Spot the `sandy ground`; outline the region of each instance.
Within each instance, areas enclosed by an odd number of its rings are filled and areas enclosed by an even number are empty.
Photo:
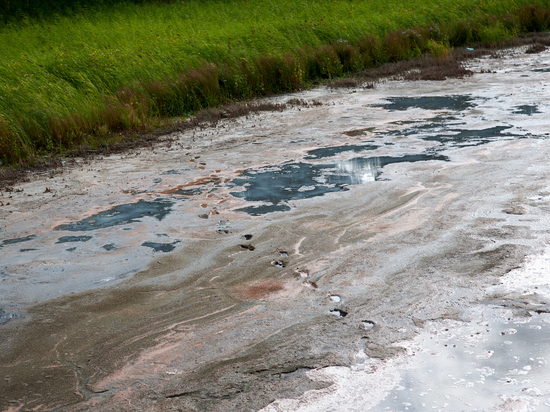
[[[501,290],[503,276],[523,267],[526,257],[543,253],[550,238],[549,89],[550,52],[526,56],[521,48],[497,59],[482,59],[471,64],[476,76],[439,82],[386,81],[374,89],[315,90],[273,99],[281,102],[293,97],[323,102],[322,106],[299,108],[221,123],[216,127],[183,134],[153,149],[79,163],[53,178],[38,178],[0,196],[0,375],[0,406],[1,410],[224,411],[357,410],[396,407],[387,403],[415,347],[429,348],[422,339],[434,330],[467,328],[487,303],[511,311],[491,318],[524,317],[550,310],[543,294]],[[352,407],[329,399],[349,399],[359,376],[342,385],[342,376],[360,369],[363,389],[376,380],[378,389]],[[284,172],[290,189],[273,195],[273,184]],[[419,161],[402,161],[404,156],[426,156]],[[274,204],[283,211],[259,213]],[[330,191],[322,196],[306,197],[318,191]],[[332,151],[313,151],[330,146]]]

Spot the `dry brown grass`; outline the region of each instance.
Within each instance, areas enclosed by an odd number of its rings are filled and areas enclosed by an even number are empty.
[[[231,103],[225,106],[200,110],[188,120],[150,126],[150,97],[146,96],[144,90],[124,88],[119,90],[105,109],[94,122],[76,115],[60,120],[51,119],[52,140],[63,142],[69,139],[75,144],[65,155],[85,157],[125,152],[144,147],[151,147],[158,142],[171,140],[166,135],[170,133],[215,125],[222,119],[232,119],[268,111],[280,111],[293,107],[310,107],[320,105],[321,102],[292,98],[285,103],[252,102]],[[393,78],[413,80],[443,80],[449,78],[462,78],[472,74],[462,66],[464,61],[486,55],[498,57],[500,49],[529,45],[528,54],[550,45],[550,33],[534,33],[500,42],[472,46],[473,51],[462,48],[455,49],[449,56],[438,58],[427,55],[408,60],[386,64],[360,72],[352,77],[329,80],[327,85],[331,88],[360,86],[370,88],[377,82]],[[25,161],[21,160],[14,166],[0,168],[0,188],[9,188],[19,182],[26,181],[33,174],[62,172],[60,159],[53,158],[43,159],[32,158]],[[206,100],[220,82],[221,70],[216,76],[214,66],[210,66],[203,72],[194,72],[179,79],[181,87],[206,88],[201,92]],[[381,53],[382,42],[370,37],[356,46],[365,59],[375,60]],[[17,147],[5,123],[0,118],[0,147],[7,151],[16,152]],[[346,66],[346,56],[354,56],[354,52],[344,44],[334,44],[329,55],[338,57],[341,66]],[[152,83],[147,85],[149,92],[160,98],[168,92],[163,83]],[[108,131],[120,131],[110,135],[110,139],[101,145],[93,144],[94,134],[102,135]],[[258,74],[244,61],[239,70],[252,79]],[[91,137],[84,132],[91,133],[92,142],[88,141]]]
[[[528,47],[526,51],[527,54],[537,54],[547,50],[547,47],[546,46],[539,43],[538,43]]]

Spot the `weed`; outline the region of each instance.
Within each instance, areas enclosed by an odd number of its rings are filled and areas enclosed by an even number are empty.
[[[203,109],[239,100],[299,89],[328,78],[333,86],[347,82],[340,79],[342,75],[377,68],[379,74],[394,69],[379,67],[386,62],[398,63],[430,53],[440,67],[441,77],[464,72],[449,58],[450,48],[482,41],[498,42],[524,31],[548,30],[550,17],[547,1],[501,0],[497,2],[480,2],[476,0],[440,0],[437,10],[424,0],[390,0],[382,11],[375,2],[355,2],[351,19],[349,0],[299,2],[259,0],[244,7],[236,0],[213,2],[155,2],[106,0],[100,2],[68,0],[53,2],[0,0],[0,10],[8,11],[0,19],[10,23],[0,27],[0,119],[0,160],[11,164],[46,153],[64,153],[109,142],[119,144],[120,134],[129,130],[140,133]],[[436,73],[429,74],[428,66],[415,67],[408,75],[435,79]],[[15,4],[21,12],[28,6],[37,11],[17,21],[13,10]],[[55,17],[49,16],[47,9],[60,5]],[[371,74],[362,73],[362,81],[370,81]],[[83,9],[92,3],[101,5]]]
[[[524,7],[519,11],[518,15],[518,19],[521,26],[521,30],[525,32],[540,32],[546,30],[550,27],[550,10],[539,5],[533,4],[529,4]]]
[[[352,78],[341,78],[343,79],[339,79],[333,80],[327,83],[328,87],[333,89],[342,88],[355,88],[359,86],[360,86],[360,82],[356,79]]]

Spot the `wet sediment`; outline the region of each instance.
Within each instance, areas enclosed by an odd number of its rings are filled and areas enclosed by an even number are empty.
[[[131,159],[105,159],[85,170],[75,169],[47,183],[57,196],[45,192],[42,181],[28,183],[3,217],[6,236],[0,245],[2,286],[11,296],[2,298],[0,354],[2,382],[0,404],[3,409],[122,410],[256,411],[278,398],[296,398],[308,390],[328,388],[332,382],[311,380],[307,371],[325,367],[353,365],[359,352],[373,359],[387,359],[406,350],[391,344],[413,337],[427,322],[443,319],[461,320],[467,307],[484,298],[485,289],[522,263],[525,256],[540,249],[550,232],[546,155],[549,145],[542,122],[547,94],[534,79],[529,81],[503,72],[438,83],[389,83],[379,89],[352,94],[322,89],[304,95],[326,103],[304,110],[272,114],[232,123],[229,131],[216,129],[179,136],[180,146],[159,149],[157,153]],[[447,119],[436,124],[446,139],[432,140],[434,127],[410,129],[410,124],[431,124],[433,118]],[[513,81],[521,94],[528,90],[530,100],[523,105],[507,94]],[[479,62],[493,69],[512,63],[505,59]],[[65,254],[64,239],[77,249]],[[511,116],[504,124],[501,109]],[[388,107],[398,101],[408,107]],[[395,98],[408,89],[406,99]],[[18,255],[22,244],[29,251]],[[540,113],[522,106],[536,106]]]

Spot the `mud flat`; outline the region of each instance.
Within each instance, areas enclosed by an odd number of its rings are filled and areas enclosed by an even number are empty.
[[[465,410],[458,398],[468,398],[468,376],[457,373],[447,380],[459,388],[443,392],[429,383],[432,371],[454,362],[432,362],[429,373],[420,367],[439,352],[444,359],[462,352],[470,368],[503,392],[481,408],[543,405],[548,397],[549,384],[530,385],[530,398],[520,405],[513,385],[494,383],[512,375],[486,363],[503,347],[517,348],[518,376],[549,380],[540,364],[548,359],[529,344],[535,330],[543,341],[548,337],[546,260],[539,260],[537,285],[530,288],[512,276],[546,251],[550,239],[549,88],[550,52],[528,55],[520,48],[497,58],[472,61],[473,77],[436,82],[387,81],[374,89],[315,90],[274,100],[300,99],[321,101],[322,105],[251,117],[176,136],[153,150],[82,162],[51,178],[38,178],[1,195],[0,237],[0,407],[4,410],[260,411],[323,410],[402,410],[435,406],[451,410],[451,396],[457,410]],[[427,372],[426,387],[409,384]],[[476,334],[492,334],[484,347]],[[477,347],[468,354],[464,342]]]

